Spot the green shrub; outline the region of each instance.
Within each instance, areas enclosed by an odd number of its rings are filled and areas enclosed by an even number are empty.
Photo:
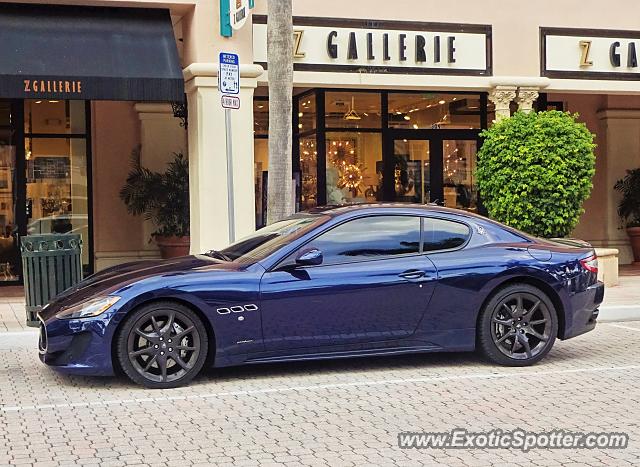
[[[540,237],[562,237],[570,233],[584,210],[582,206],[592,190],[592,178],[595,172],[594,137],[583,123],[576,122],[578,115],[556,111],[525,114],[521,112],[496,124],[481,134],[484,139],[478,158],[477,180],[481,199],[491,217],[510,226]]]

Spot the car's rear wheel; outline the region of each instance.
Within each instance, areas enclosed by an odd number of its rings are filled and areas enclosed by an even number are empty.
[[[483,355],[492,362],[508,366],[527,366],[538,362],[550,351],[556,339],[558,328],[558,322],[557,313],[552,302],[544,292],[537,288],[527,284],[513,284],[499,290],[488,302],[481,312],[478,323],[478,346]]]
[[[172,302],[155,302],[135,310],[126,320],[116,338],[116,349],[118,362],[123,371],[132,381],[150,388],[169,388],[184,385],[196,376],[203,366],[207,357],[208,347],[208,338],[206,330],[200,318],[190,309],[180,304]]]

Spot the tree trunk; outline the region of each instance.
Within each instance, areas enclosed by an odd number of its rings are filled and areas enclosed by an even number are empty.
[[[267,223],[270,224],[292,214],[294,210],[293,201],[292,162],[292,110],[293,68],[292,55],[293,45],[292,0],[269,0],[268,6],[267,46],[268,64],[269,108],[269,145]]]

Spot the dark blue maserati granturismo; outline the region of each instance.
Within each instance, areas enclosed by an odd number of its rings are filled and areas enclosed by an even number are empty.
[[[188,382],[206,365],[218,367],[250,363],[440,351],[479,351],[490,361],[502,365],[521,366],[535,364],[547,354],[557,338],[568,339],[594,329],[605,286],[597,280],[597,259],[591,245],[577,240],[541,240],[471,213],[428,205],[384,204],[318,208],[273,224],[222,250],[170,260],[132,263],[98,272],[53,300],[40,313],[40,357],[46,364],[65,372],[90,375],[109,375],[122,370],[132,381],[153,388],[174,387]]]

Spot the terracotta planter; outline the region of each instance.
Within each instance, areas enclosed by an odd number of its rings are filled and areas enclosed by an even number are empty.
[[[630,227],[626,229],[629,237],[633,253],[634,259],[634,265],[640,265],[640,227]]]
[[[162,236],[154,236],[155,240],[159,247],[163,259],[169,259],[188,255],[190,247],[190,236],[181,237],[173,236],[168,237]]]

